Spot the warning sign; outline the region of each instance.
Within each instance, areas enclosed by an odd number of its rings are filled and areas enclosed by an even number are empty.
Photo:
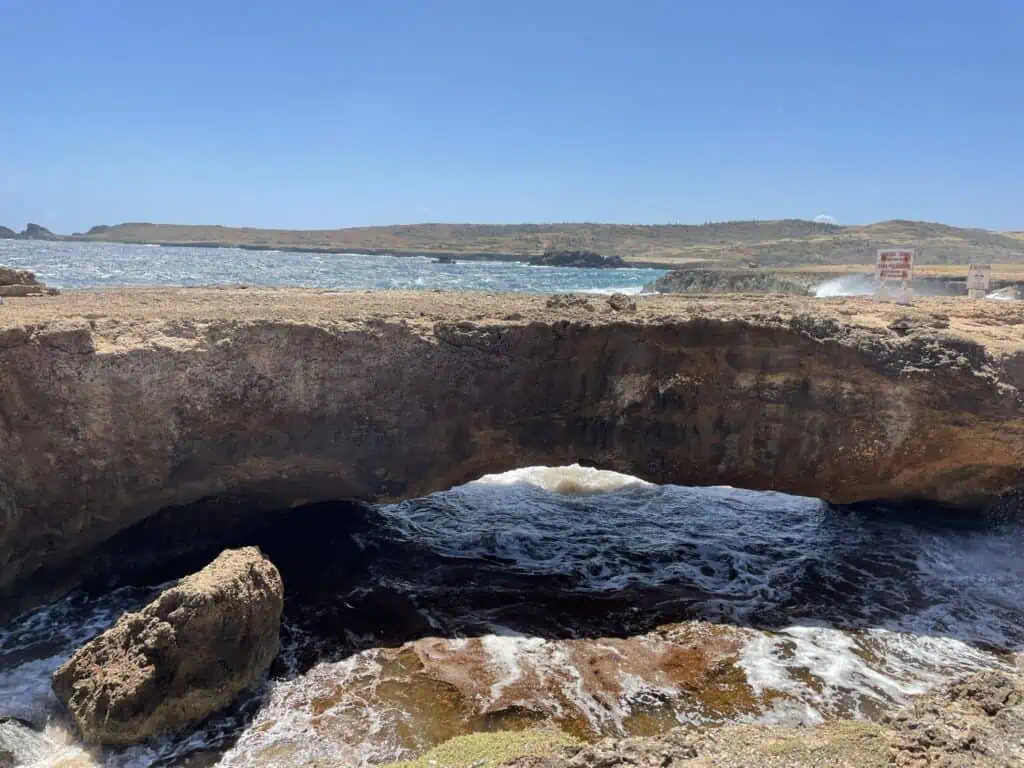
[[[875,276],[878,281],[883,282],[889,280],[908,281],[912,280],[914,256],[915,252],[911,249],[882,249],[877,252]]]
[[[967,283],[969,291],[972,295],[977,292],[985,293],[990,289],[992,268],[991,265],[986,265],[972,264],[969,268],[968,279]]]

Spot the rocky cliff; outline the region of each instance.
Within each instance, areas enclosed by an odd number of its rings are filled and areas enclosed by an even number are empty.
[[[44,240],[55,240],[59,238],[52,232],[43,226],[33,223],[28,223],[25,230],[17,236],[21,239]]]
[[[663,483],[732,485],[818,496],[840,503],[883,497],[985,505],[1024,479],[1024,309],[1004,303],[931,300],[908,309],[859,300],[645,298],[635,312],[616,312],[604,302],[548,308],[540,297],[428,293],[368,294],[283,290],[149,290],[85,293],[8,304],[0,315],[0,597],[163,508],[221,494],[237,494],[259,506],[282,509],[300,500],[410,498],[520,465],[590,463]]]

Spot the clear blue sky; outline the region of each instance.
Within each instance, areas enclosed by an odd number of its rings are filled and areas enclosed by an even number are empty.
[[[0,223],[20,227],[30,219],[64,232],[128,220],[305,228],[432,221],[503,222],[582,220],[649,223],[829,215],[850,223],[900,217],[997,228],[1024,228],[1024,0],[706,0],[167,0],[0,0]]]

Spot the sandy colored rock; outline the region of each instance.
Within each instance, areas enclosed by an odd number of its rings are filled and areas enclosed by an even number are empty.
[[[60,292],[56,289],[49,288],[39,281],[34,273],[30,271],[9,268],[0,266],[0,297],[22,297],[42,295],[56,295]]]
[[[182,580],[138,612],[123,615],[114,626],[81,648],[53,674],[53,691],[68,709],[84,739],[90,743],[114,745],[134,744],[201,719],[231,703],[244,690],[257,684],[280,649],[279,633],[284,589],[278,570],[255,548],[225,551],[206,568]]]
[[[877,498],[941,501],[982,509],[1024,479],[1024,306],[1014,302],[927,300],[908,308],[856,299],[637,297],[637,312],[614,312],[605,304],[547,307],[547,297],[464,293],[369,293],[249,288],[77,291],[53,298],[9,300],[0,314],[0,604],[10,607],[30,598],[34,573],[70,565],[98,543],[168,506],[229,493],[261,508],[286,509],[296,500],[390,500],[420,496],[492,473],[530,465],[592,464],[657,482],[770,489],[846,502]]]

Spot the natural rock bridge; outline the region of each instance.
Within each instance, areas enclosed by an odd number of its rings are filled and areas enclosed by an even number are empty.
[[[315,291],[212,289],[75,293],[52,298],[11,300],[0,314],[0,597],[163,508],[222,494],[242,494],[259,507],[285,508],[302,500],[403,498],[421,495],[493,472],[532,464],[590,463],[663,483],[731,485],[811,495],[838,502],[886,497],[982,506],[1024,478],[1024,310],[1013,304],[951,300],[924,302],[910,309],[853,300],[650,297],[634,312],[616,312],[598,297],[587,307],[547,309],[543,298],[435,293],[367,294]]]

